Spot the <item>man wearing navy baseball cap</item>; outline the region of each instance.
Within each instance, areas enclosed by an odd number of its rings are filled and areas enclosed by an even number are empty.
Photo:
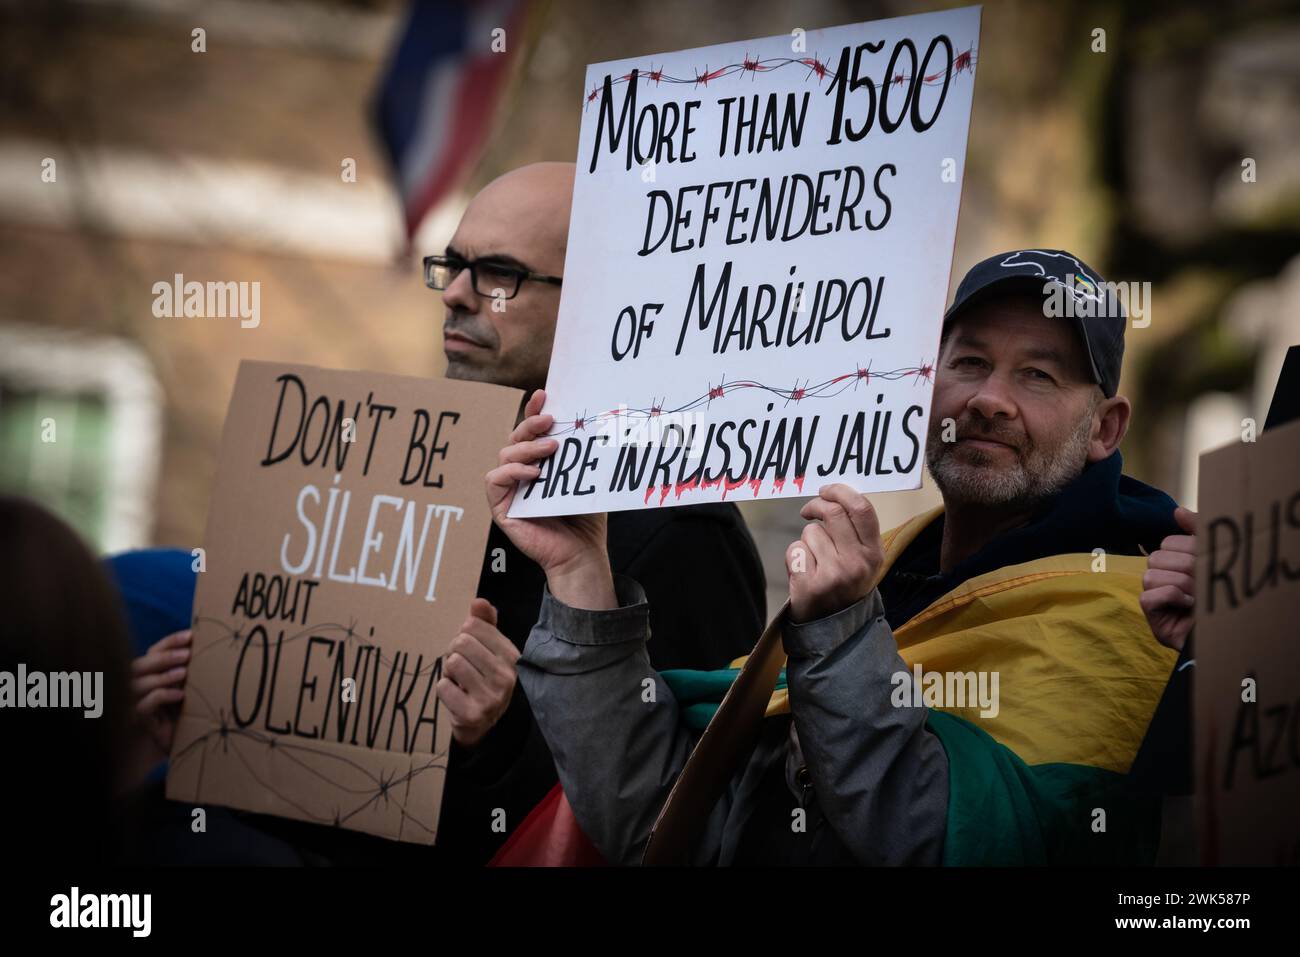
[[[982,545],[990,531],[1013,524],[1078,478],[1086,465],[1111,458],[1127,431],[1132,405],[1117,394],[1127,321],[1122,303],[1109,284],[1078,258],[1064,251],[1034,249],[998,254],[979,263],[966,274],[945,317],[926,461],[947,505],[946,537],[952,557],[970,553],[963,540]]]
[[[1117,290],[1077,257],[1059,250],[1025,249],[992,256],[968,271],[944,320],[925,457],[944,504],[882,534],[868,498],[842,484],[825,487],[800,513],[810,523],[786,554],[792,599],[779,625],[787,663],[764,708],[724,708],[712,734],[758,744],[733,751],[739,764],[683,776],[684,763],[735,674],[673,671],[657,674],[655,707],[628,707],[629,692],[647,680],[648,603],[636,582],[612,576],[582,517],[538,523],[505,516],[515,481],[538,455],[532,438],[546,429],[537,395],[488,482],[488,496],[501,529],[529,554],[566,556],[566,564],[550,568],[542,613],[519,661],[519,677],[553,754],[577,822],[608,859],[638,862],[675,780],[705,791],[673,806],[704,808],[666,858],[652,848],[649,860],[728,864],[1031,864],[1152,863],[1160,832],[1160,797],[1134,785],[1129,772],[1178,655],[1154,639],[1140,602],[1148,554],[1179,530],[1170,497],[1123,474],[1119,450],[1133,410],[1118,390],[1126,320]]]

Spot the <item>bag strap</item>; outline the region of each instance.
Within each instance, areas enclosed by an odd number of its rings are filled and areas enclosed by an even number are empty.
[[[642,859],[642,864],[648,866],[678,866],[690,864],[690,851],[697,842],[710,814],[741,762],[749,758],[758,739],[767,706],[786,658],[782,641],[782,629],[789,607],[788,599],[766,628],[684,766],[653,826]]]

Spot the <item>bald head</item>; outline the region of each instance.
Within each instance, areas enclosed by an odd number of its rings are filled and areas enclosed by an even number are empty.
[[[507,172],[490,183],[473,198],[464,215],[458,235],[470,225],[477,233],[475,241],[502,246],[510,244],[538,270],[555,276],[561,271],[566,249],[576,167],[573,163],[542,162],[532,164]]]
[[[507,298],[518,271],[562,278],[576,168],[573,163],[546,162],[520,167],[493,180],[471,201],[446,251],[447,255],[475,264],[479,275],[478,292],[470,282],[470,270],[463,270],[443,293],[445,314],[444,337],[449,377],[498,383],[531,390],[544,385],[558,311],[559,285],[524,278],[515,296]]]

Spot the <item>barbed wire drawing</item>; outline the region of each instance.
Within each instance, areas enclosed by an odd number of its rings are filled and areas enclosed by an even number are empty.
[[[784,405],[814,398],[833,398],[848,390],[867,385],[873,380],[894,381],[912,376],[919,380],[930,381],[934,370],[933,363],[923,362],[918,366],[886,371],[872,371],[869,367],[857,366],[854,371],[838,375],[815,385],[794,385],[789,387],[773,386],[750,379],[739,379],[728,382],[724,374],[718,385],[709,384],[704,393],[674,408],[664,408],[665,402],[652,399],[648,407],[621,406],[591,415],[584,412],[568,420],[557,420],[547,434],[551,436],[568,435],[614,419],[640,421],[683,414],[726,397],[729,393],[743,389],[759,389],[784,400]]]
[[[690,76],[676,76],[666,73],[662,68],[636,69],[610,79],[611,86],[631,83],[634,78],[647,84],[688,84],[694,86],[705,86],[714,81],[738,74],[748,74],[754,79],[760,72],[769,72],[793,65],[801,65],[807,69],[804,80],[815,76],[818,82],[828,78],[834,82],[839,76],[820,56],[753,58],[746,53],[739,62],[712,69],[707,64]],[[973,45],[953,58],[951,75],[955,76],[965,72],[973,73],[978,61],[978,52]],[[946,69],[922,76],[921,81],[924,86],[935,86],[949,73]],[[897,73],[886,81],[898,87],[913,81],[913,73]],[[603,84],[589,90],[584,97],[584,110],[599,97]]]
[[[436,838],[436,828],[429,825],[436,808],[426,808],[423,818],[408,807],[411,782],[427,772],[447,769],[447,750],[412,754],[384,749],[369,750],[377,758],[391,757],[411,765],[405,773],[398,768],[374,770],[338,749],[328,749],[238,725],[224,709],[216,708],[191,680],[186,687],[186,706],[212,727],[188,742],[170,758],[174,769],[195,760],[199,762],[194,793],[203,794],[203,780],[207,773],[229,773],[211,765],[233,759],[256,785],[309,822],[342,828],[379,802],[396,809],[403,823],[408,821],[431,839]],[[330,792],[331,811],[323,813],[284,792],[256,769],[251,747],[292,764],[320,781]],[[359,635],[355,618],[350,624],[320,624],[285,637],[284,642],[326,630],[342,634],[346,642],[357,640],[362,648],[375,648],[377,660],[391,662],[395,659],[384,657],[377,644],[365,642]],[[229,647],[225,638],[247,638],[240,628],[210,616],[195,616],[194,624],[216,625],[226,632],[195,654],[194,658],[215,647]],[[364,682],[357,683],[358,699],[349,703],[348,712],[356,708],[356,722],[361,720]],[[391,671],[407,676],[422,676],[436,666],[437,658],[429,669],[408,672],[394,666]],[[340,740],[341,747],[361,747]],[[374,702],[369,703],[373,719]]]

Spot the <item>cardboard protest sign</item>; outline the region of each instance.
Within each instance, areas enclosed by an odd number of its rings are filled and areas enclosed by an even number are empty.
[[[167,797],[195,804],[214,803],[429,845],[436,836],[451,728],[435,696],[444,654],[466,616],[478,584],[490,521],[482,481],[514,423],[522,393],[490,385],[247,361],[241,364],[226,422],[195,599],[191,663],[167,781]]]
[[[950,273],[978,49],[980,8],[972,7],[593,65],[588,68],[564,285],[546,391],[560,449],[514,501],[511,516],[540,516],[715,501],[739,494],[763,498],[815,494],[822,485],[844,481],[864,491],[919,488],[937,350]]]
[[[1300,460],[1300,421],[1264,432],[1256,443],[1239,442],[1201,457],[1196,569],[1195,669],[1194,674],[1196,811],[1202,860],[1207,864],[1300,864],[1300,698]]]

